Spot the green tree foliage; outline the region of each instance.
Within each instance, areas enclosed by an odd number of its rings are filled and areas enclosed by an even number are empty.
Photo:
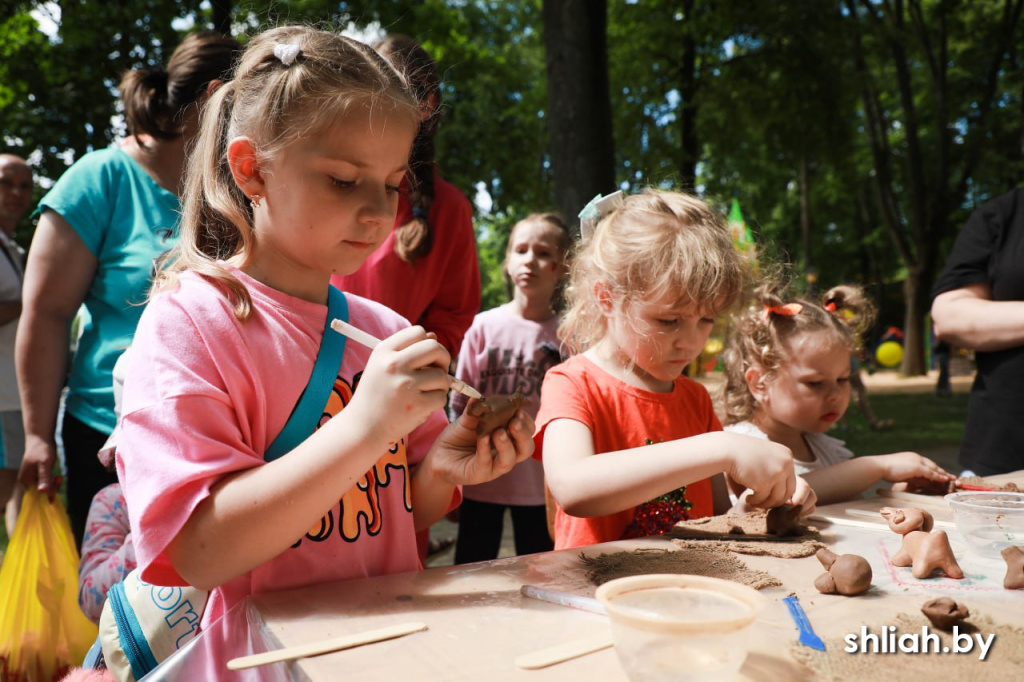
[[[494,202],[494,210],[549,208],[552,199],[548,187],[551,179],[544,163],[547,144],[544,117],[546,93],[543,76],[544,55],[539,28],[540,0],[511,3],[496,0],[454,3],[437,0],[414,2],[395,0],[365,0],[336,3],[344,20],[363,26],[378,21],[385,32],[409,34],[424,46],[439,65],[443,80],[444,116],[437,138],[437,159],[445,177],[472,198],[481,181]]]
[[[198,10],[199,0],[143,0],[131,3],[60,3],[59,33],[51,40],[39,30],[37,22],[28,10],[43,3],[22,3],[6,22],[0,36],[4,72],[0,87],[0,128],[13,143],[5,141],[13,153],[40,155],[36,171],[45,178],[56,179],[70,163],[88,151],[106,146],[121,132],[112,118],[119,112],[115,90],[125,70],[163,64],[180,39],[180,34],[172,25],[172,20]]]
[[[855,67],[865,138],[872,157],[871,169],[882,221],[905,270],[904,287],[906,348],[902,368],[907,375],[924,372],[924,319],[930,304],[931,287],[944,258],[939,247],[951,240],[975,197],[1005,192],[1009,186],[995,186],[986,168],[991,164],[1006,170],[1007,149],[993,146],[997,123],[1010,121],[1005,112],[1012,111],[1019,131],[1021,106],[1021,79],[1016,48],[1022,37],[1023,0],[993,0],[961,4],[945,0],[913,0],[879,3],[868,0],[846,0],[844,17],[846,45]],[[1016,145],[1010,153],[1019,165],[1020,151]]]
[[[908,329],[907,372],[919,372],[927,293],[966,214],[979,203],[1018,184],[1024,167],[1020,152],[1023,73],[1020,62],[1022,0],[779,0],[763,2],[693,0],[617,0],[608,3],[607,41],[617,183],[631,191],[649,185],[691,188],[724,209],[737,196],[763,255],[793,263],[798,282],[809,267],[820,273],[819,288],[845,281],[862,281],[878,293],[886,326],[901,324]],[[61,2],[60,32],[52,39],[41,33],[28,11],[45,7],[39,2],[5,2],[0,25],[0,122],[6,149],[36,159],[39,175],[53,179],[85,151],[109,144],[118,134],[115,86],[125,69],[162,63],[184,31],[228,18],[237,37],[283,22],[406,33],[418,39],[439,62],[444,82],[444,120],[436,142],[442,174],[473,199],[482,186],[493,204],[476,216],[486,308],[505,300],[498,271],[510,227],[527,213],[555,206],[548,136],[548,100],[541,0],[216,0],[141,0],[133,3]],[[890,299],[902,281],[909,288]]]

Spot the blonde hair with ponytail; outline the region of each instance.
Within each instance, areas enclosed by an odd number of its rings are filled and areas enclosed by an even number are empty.
[[[179,245],[169,255],[169,264],[158,274],[153,291],[173,285],[179,272],[191,269],[221,285],[233,302],[236,316],[243,321],[251,313],[251,299],[244,285],[218,262],[240,256],[243,263],[253,247],[253,215],[249,199],[235,183],[228,163],[227,146],[232,139],[244,136],[253,141],[261,159],[269,160],[299,139],[313,137],[335,123],[351,106],[370,103],[417,121],[417,105],[403,77],[369,46],[336,33],[300,26],[288,26],[269,30],[251,39],[238,65],[234,80],[219,88],[204,109],[201,132],[189,163]],[[298,47],[297,57],[287,62],[274,54],[278,46]]]

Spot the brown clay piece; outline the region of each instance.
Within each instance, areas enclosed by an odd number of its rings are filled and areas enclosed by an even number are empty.
[[[799,520],[801,507],[797,506],[781,505],[768,510],[765,519],[765,530],[766,534],[780,537],[793,536],[802,534],[803,528]]]
[[[923,509],[915,508],[906,508],[884,507],[880,510],[881,516],[886,519],[891,530],[896,533],[903,535],[916,530],[927,532],[932,530],[934,522],[932,515]]]
[[[925,478],[916,478],[903,482],[894,484],[891,490],[926,495],[943,495],[956,492],[956,480],[944,481],[935,481]]]
[[[899,567],[912,566],[912,575],[919,579],[928,578],[937,568],[950,578],[961,579],[964,575],[956,560],[949,543],[948,537],[944,531],[925,532],[921,531],[912,531],[903,536],[902,548],[892,557],[892,565]]]
[[[824,547],[817,551],[815,556],[827,571],[819,576],[814,583],[819,592],[826,594],[841,594],[847,596],[854,596],[864,593],[871,587],[872,571],[869,563],[861,556],[853,554],[837,555]]]
[[[1024,546],[1011,546],[1003,549],[1001,554],[1007,565],[1007,571],[1004,580],[1004,589],[1024,589]]]
[[[931,622],[937,628],[949,631],[971,615],[966,605],[960,604],[947,596],[930,600],[923,605],[921,611]]]
[[[479,418],[477,429],[478,435],[486,435],[498,428],[507,426],[518,409],[532,403],[521,391],[517,390],[513,394],[492,396],[473,404],[468,410],[469,414]]]

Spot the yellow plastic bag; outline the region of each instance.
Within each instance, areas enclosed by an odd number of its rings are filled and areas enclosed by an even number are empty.
[[[26,493],[14,533],[0,567],[0,682],[52,682],[60,679],[71,667],[80,665],[97,636],[97,627],[82,613],[77,600],[79,558],[63,503],[58,498],[52,505],[42,493],[33,490]]]

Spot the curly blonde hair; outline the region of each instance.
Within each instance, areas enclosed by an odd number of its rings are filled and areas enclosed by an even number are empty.
[[[648,189],[642,193],[629,196],[598,224],[593,235],[581,245],[572,260],[569,285],[566,292],[567,309],[559,328],[559,336],[571,354],[580,353],[600,341],[607,332],[607,324],[594,293],[596,283],[603,283],[625,310],[645,301],[672,298],[681,306],[696,305],[703,315],[716,316],[729,309],[739,299],[747,277],[747,266],[734,247],[723,217],[703,201],[685,193]]]
[[[189,161],[179,244],[169,255],[169,264],[156,276],[154,292],[173,285],[180,271],[194,270],[221,286],[234,303],[236,318],[246,320],[251,312],[251,298],[244,285],[217,262],[253,253],[253,215],[249,200],[235,182],[226,156],[229,141],[243,135],[253,141],[262,160],[270,160],[299,139],[314,137],[334,124],[348,109],[367,102],[418,123],[417,103],[403,76],[369,46],[336,33],[303,26],[285,26],[265,31],[250,40],[236,69],[234,80],[220,87],[205,106],[198,141]],[[275,47],[282,44],[298,46],[300,54],[288,65],[275,55]]]
[[[787,360],[786,349],[793,339],[811,333],[827,333],[853,352],[860,348],[861,336],[874,321],[875,307],[860,287],[845,285],[837,286],[826,292],[820,303],[787,297],[784,286],[777,279],[762,284],[753,293],[751,305],[732,317],[723,359],[726,379],[723,391],[724,425],[748,420],[754,415],[755,401],[746,382],[746,371],[751,367],[759,367],[770,382]],[[794,312],[786,307],[794,303],[800,306],[799,312]]]

